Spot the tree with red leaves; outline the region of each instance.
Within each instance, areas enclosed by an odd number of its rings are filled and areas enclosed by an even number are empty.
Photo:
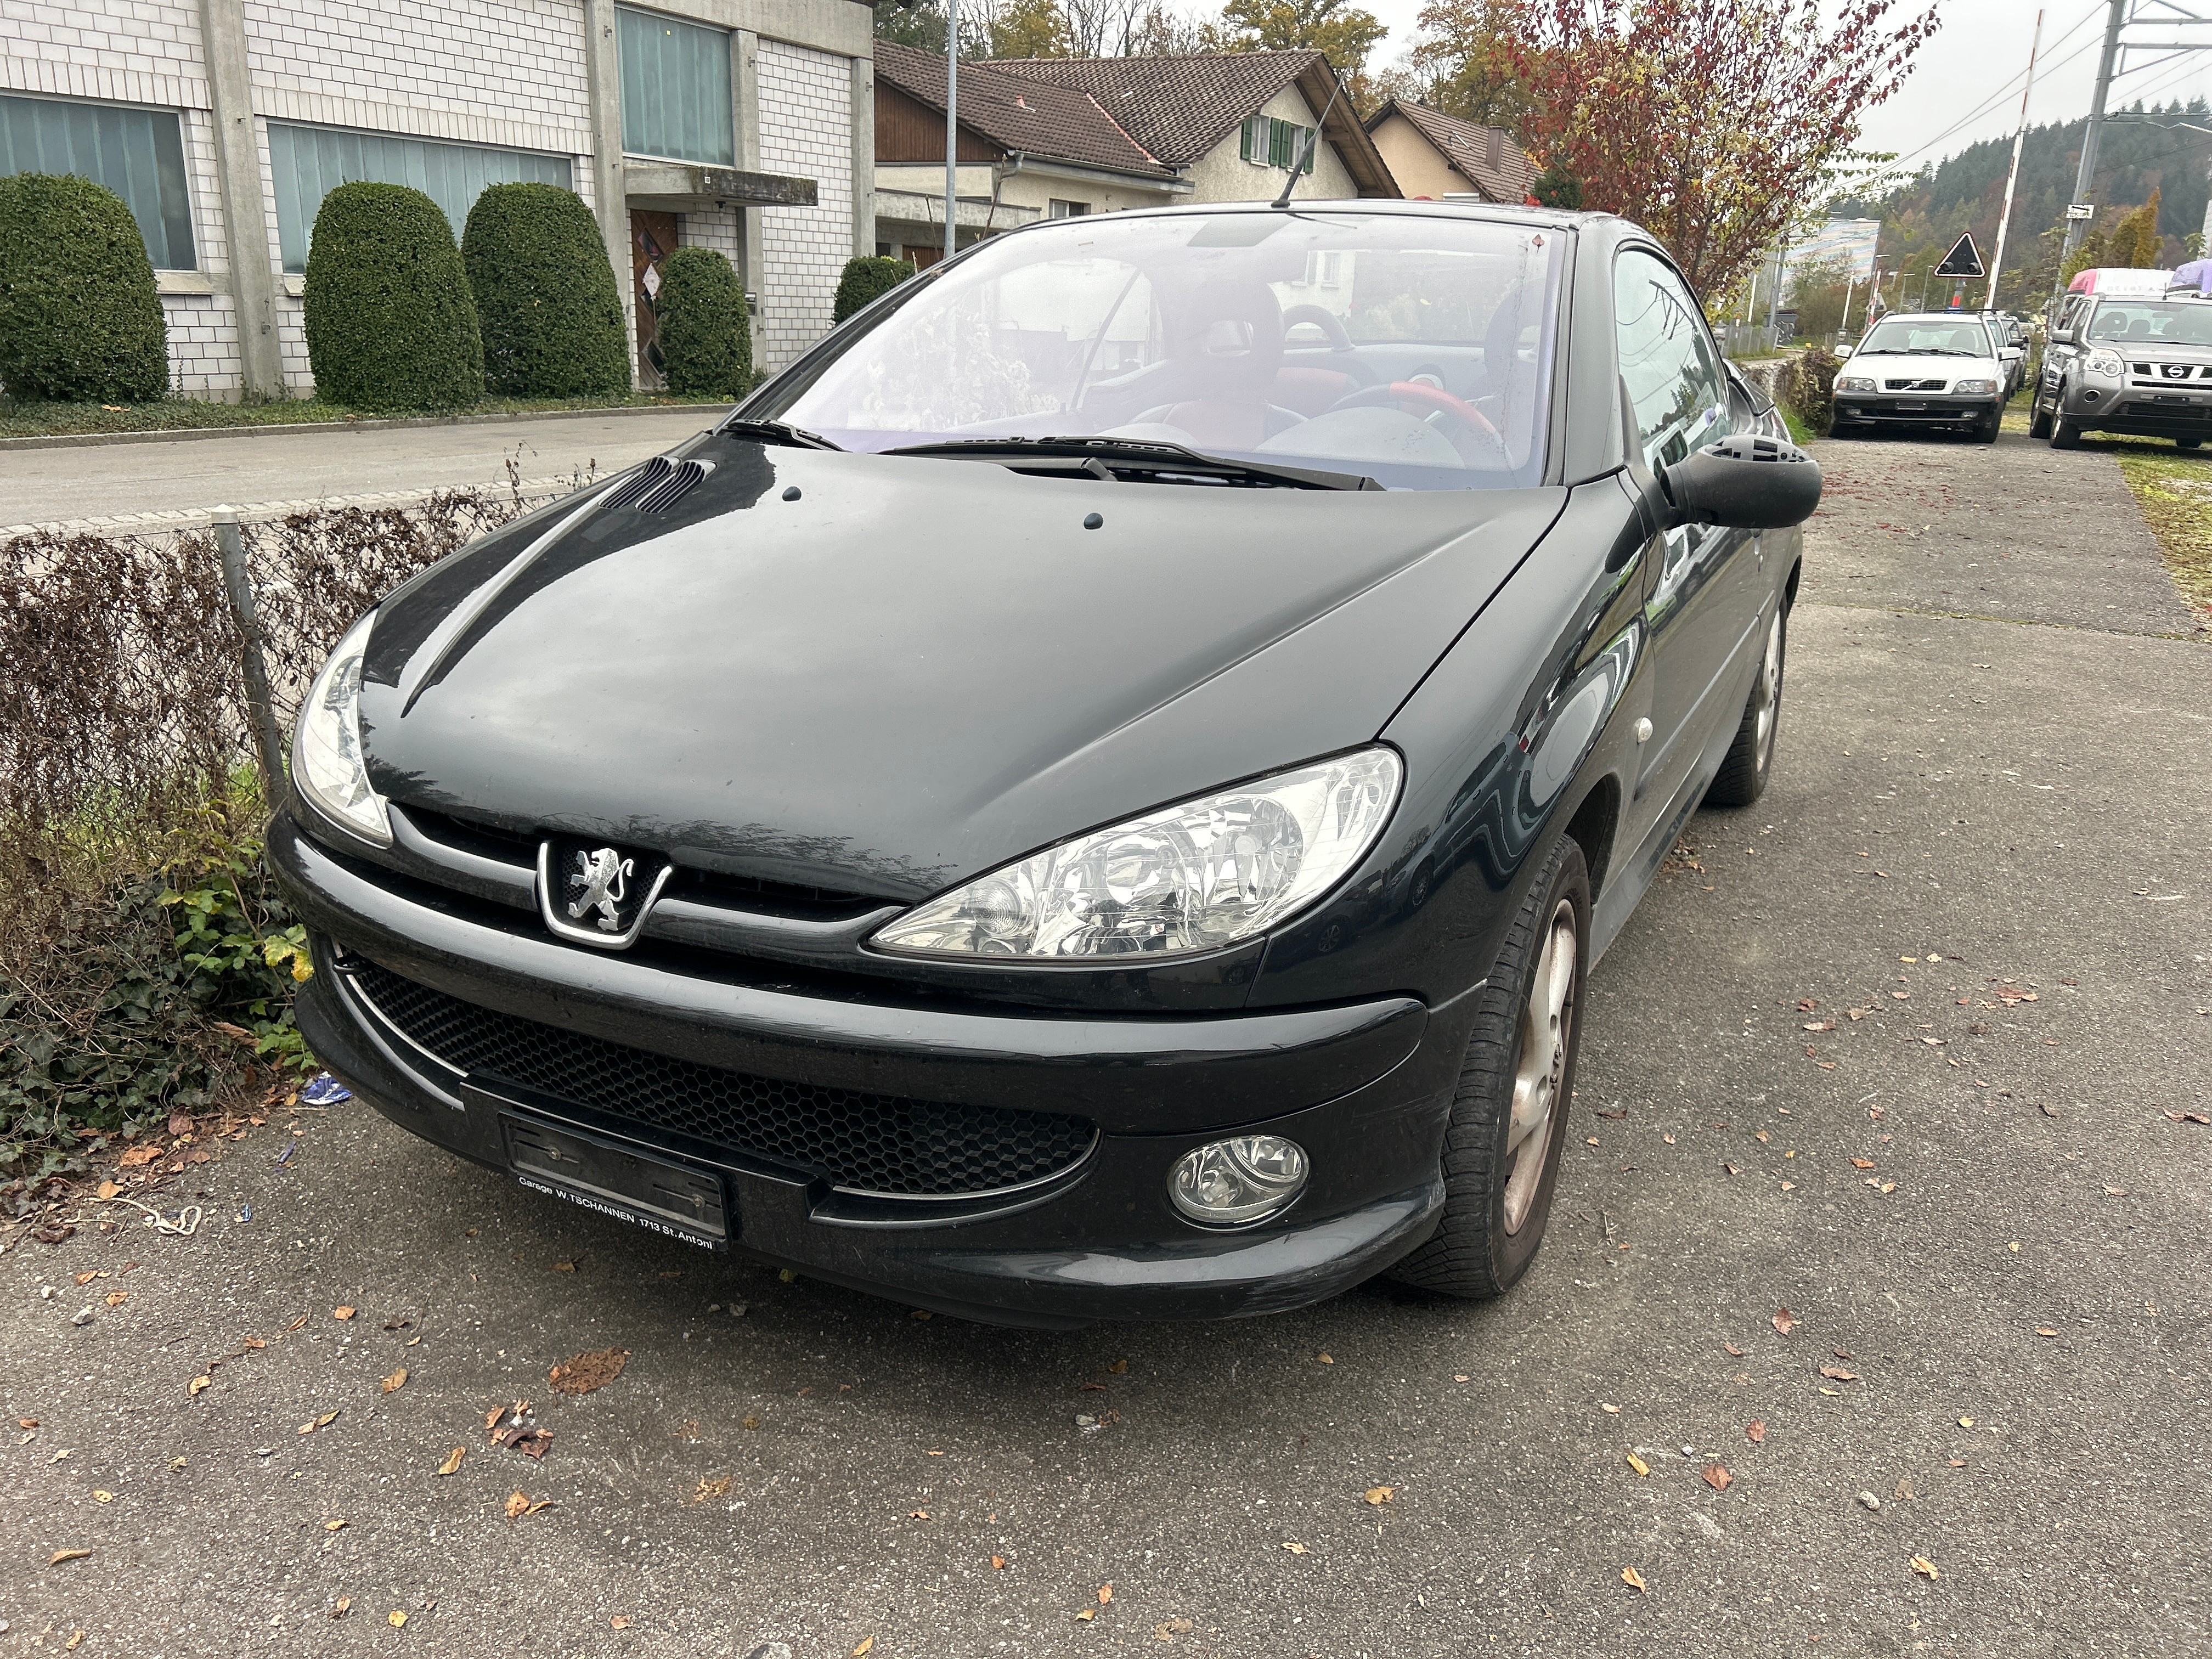
[[[1937,27],[1936,9],[1893,21],[1894,0],[1844,0],[1824,28],[1816,0],[1513,0],[1506,39],[1525,100],[1520,137],[1552,174],[1578,183],[1583,207],[1620,213],[1641,223],[1665,243],[1700,293],[1719,294],[1741,279],[1796,219],[1831,193],[1854,155],[1863,114],[1898,91],[1913,54]],[[1423,15],[1432,28],[1457,8],[1438,3]]]

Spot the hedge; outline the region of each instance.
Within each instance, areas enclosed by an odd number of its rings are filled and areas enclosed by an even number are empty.
[[[119,196],[80,177],[23,173],[0,178],[0,381],[16,398],[68,402],[135,403],[162,399],[169,388],[165,322],[149,257],[138,227]]]
[[[1816,435],[1826,435],[1832,430],[1834,414],[1834,384],[1842,361],[1825,349],[1815,347],[1802,353],[1785,374],[1784,400]]]
[[[903,259],[872,256],[854,258],[846,264],[834,295],[833,320],[840,324],[891,289],[916,274],[914,264]]]
[[[742,289],[730,261],[718,251],[699,246],[681,246],[673,251],[660,266],[662,286],[655,301],[659,342],[669,390],[680,393],[742,397],[753,385],[750,314]]]
[[[622,394],[630,388],[623,307],[603,236],[589,209],[572,191],[543,181],[495,184],[483,191],[468,215],[460,248],[480,322],[485,379],[493,395],[529,398],[574,398]]]
[[[343,184],[325,197],[314,222],[304,287],[305,332],[319,398],[362,409],[445,409],[475,404],[484,396],[483,354],[476,304],[447,217],[428,196],[410,188],[380,182]]]

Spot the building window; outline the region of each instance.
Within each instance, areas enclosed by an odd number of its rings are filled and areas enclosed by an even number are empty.
[[[1290,168],[1315,129],[1264,115],[1248,117],[1243,124],[1239,153],[1245,161],[1259,165],[1285,169]],[[1314,171],[1315,157],[1309,154],[1302,171],[1310,174]]]
[[[75,174],[100,184],[121,198],[137,221],[151,264],[159,270],[197,270],[179,118],[173,112],[33,97],[0,95],[0,175],[24,173]]]
[[[1048,216],[1056,219],[1088,216],[1091,210],[1089,204],[1085,202],[1051,198],[1048,203]]]
[[[297,272],[305,270],[313,222],[325,196],[341,183],[366,180],[409,185],[428,195],[446,214],[459,240],[475,200],[488,185],[532,180],[574,188],[568,157],[401,137],[385,134],[271,121],[267,123],[283,270]]]
[[[623,144],[625,153],[728,167],[735,162],[730,36],[725,32],[618,6]]]

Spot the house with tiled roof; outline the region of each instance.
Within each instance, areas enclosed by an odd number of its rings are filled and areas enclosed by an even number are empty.
[[[1279,193],[1310,134],[1321,130],[1296,194],[1317,198],[1400,195],[1389,170],[1343,95],[1325,57],[1316,51],[1122,58],[964,61],[958,65],[956,228],[959,245],[1046,216],[1070,216],[1170,203],[1267,200]],[[878,251],[929,264],[942,246],[946,70],[944,58],[879,40],[875,61]]]
[[[1405,198],[1440,200],[1468,195],[1492,203],[1522,204],[1529,200],[1539,168],[1507,132],[1446,114],[1416,100],[1391,99],[1370,116],[1364,126]]]

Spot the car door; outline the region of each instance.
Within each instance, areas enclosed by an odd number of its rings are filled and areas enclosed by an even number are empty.
[[[1703,526],[1667,531],[1646,550],[1650,585],[1644,612],[1652,671],[1651,735],[1642,746],[1633,811],[1636,827],[1645,834],[1669,833],[1691,809],[1710,769],[1705,763],[1723,724],[1732,734],[1748,686],[1748,666],[1766,596],[1756,533]],[[1736,429],[1745,416],[1732,407],[1721,355],[1687,287],[1669,264],[1652,251],[1631,246],[1616,256],[1615,319],[1620,376],[1644,465],[1653,473]]]

